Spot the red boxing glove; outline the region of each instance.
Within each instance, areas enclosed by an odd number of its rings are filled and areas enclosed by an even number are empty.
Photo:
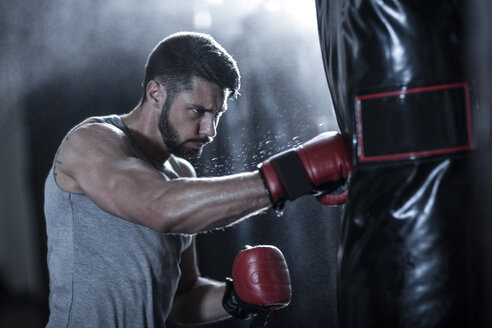
[[[286,306],[290,303],[291,295],[291,287],[289,271],[284,257],[280,250],[274,246],[264,245],[263,246],[249,247],[239,253],[234,261],[232,269],[232,278],[227,279],[227,285],[223,300],[223,305],[227,312],[232,315],[239,318],[247,318],[260,312],[276,310]]]
[[[349,142],[336,132],[325,132],[296,148],[276,155],[259,165],[259,169],[272,203],[276,207],[282,206],[286,200],[293,200],[303,195],[322,192],[318,199],[321,203],[327,205],[338,205],[346,202],[347,194],[346,188],[341,194],[329,194],[339,188],[347,179],[351,170],[351,154]]]

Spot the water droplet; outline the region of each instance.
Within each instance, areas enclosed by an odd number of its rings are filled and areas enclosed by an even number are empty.
[[[283,216],[284,210],[282,209],[276,209],[275,211],[278,218],[279,216],[279,218]]]

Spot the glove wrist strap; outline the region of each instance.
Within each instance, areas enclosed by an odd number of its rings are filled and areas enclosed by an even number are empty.
[[[233,282],[231,278],[226,278],[226,289],[222,300],[222,304],[227,313],[234,317],[241,319],[246,319],[252,315],[248,308],[248,304],[242,301],[237,295],[235,291],[233,286]]]
[[[312,184],[297,151],[293,150],[289,150],[272,157],[270,161],[276,173],[281,184],[282,189],[287,200],[292,200],[309,193],[313,188]]]
[[[311,192],[313,186],[310,179],[299,156],[295,150],[289,150],[273,157],[269,160],[259,165],[259,171],[265,187],[266,192],[271,202],[276,210],[281,210],[286,200],[292,200]]]

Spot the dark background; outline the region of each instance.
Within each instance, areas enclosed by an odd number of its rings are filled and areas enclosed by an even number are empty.
[[[120,114],[130,111],[139,101],[145,59],[156,43],[169,34],[183,30],[194,30],[212,34],[236,59],[242,74],[242,96],[230,103],[228,113],[221,119],[216,140],[194,164],[200,176],[217,176],[255,169],[259,162],[278,152],[299,144],[324,131],[337,129],[324,74],[318,38],[314,3],[301,1],[146,1],[118,0],[108,1],[25,0],[0,3],[0,27],[2,83],[0,126],[0,141],[3,157],[0,174],[2,181],[0,200],[0,327],[43,327],[47,321],[48,279],[46,264],[46,239],[43,212],[43,186],[58,144],[72,126],[91,115]],[[234,256],[246,245],[273,244],[282,250],[290,267],[293,289],[292,304],[271,317],[270,327],[304,327],[332,326],[336,324],[335,274],[337,235],[342,209],[322,207],[313,199],[307,197],[287,205],[281,216],[271,210],[228,229],[216,231],[198,236],[199,265],[203,275],[222,280],[229,275]],[[246,327],[247,323],[230,320],[210,327]]]
[[[301,143],[323,131],[337,130],[319,48],[314,1],[296,0],[167,0],[47,1],[24,0],[0,2],[0,211],[0,327],[43,327],[47,320],[48,280],[46,264],[46,241],[43,212],[43,184],[60,141],[72,126],[91,115],[120,114],[130,111],[139,101],[145,59],[156,43],[171,33],[187,29],[210,33],[237,59],[242,75],[242,97],[229,103],[229,111],[221,120],[216,140],[194,164],[200,176],[217,176],[255,169],[257,163],[271,155]],[[271,210],[232,227],[198,236],[199,265],[203,275],[221,280],[228,275],[234,257],[245,244],[274,244],[282,250],[289,265],[293,287],[293,298],[290,306],[272,315],[270,327],[336,327],[336,259],[339,223],[343,209],[323,207],[308,196],[287,205],[281,216]],[[483,313],[490,314],[491,276],[490,258],[491,240],[490,208],[492,158],[490,150],[492,120],[490,114],[492,31],[488,17],[492,10],[492,4],[486,0],[470,0],[471,32],[469,38],[470,71],[474,74],[480,93],[481,109],[476,131],[479,146],[474,194],[477,207],[475,226],[477,253],[470,257],[481,262],[483,270],[476,273],[478,281],[482,281]],[[247,323],[230,320],[210,327],[247,327]]]

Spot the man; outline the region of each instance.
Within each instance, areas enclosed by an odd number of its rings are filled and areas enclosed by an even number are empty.
[[[220,117],[227,109],[227,99],[239,94],[240,77],[236,62],[211,36],[194,33],[178,33],[163,40],[149,56],[144,83],[144,93],[140,104],[127,115],[89,118],[70,131],[57,152],[53,167],[47,179],[45,191],[45,206],[48,240],[48,262],[50,273],[50,326],[96,327],[133,326],[163,327],[167,319],[181,323],[203,323],[222,319],[238,312],[229,308],[230,285],[224,301],[227,313],[222,305],[226,284],[200,277],[196,263],[193,234],[235,223],[247,216],[273,205],[279,208],[286,201],[319,190],[324,191],[319,200],[327,205],[343,202],[343,196],[328,194],[338,183],[333,183],[346,178],[350,169],[349,151],[346,142],[338,135],[320,135],[302,148],[284,153],[265,162],[258,171],[217,178],[197,178],[193,167],[181,157],[198,156],[204,146],[213,140]]]

